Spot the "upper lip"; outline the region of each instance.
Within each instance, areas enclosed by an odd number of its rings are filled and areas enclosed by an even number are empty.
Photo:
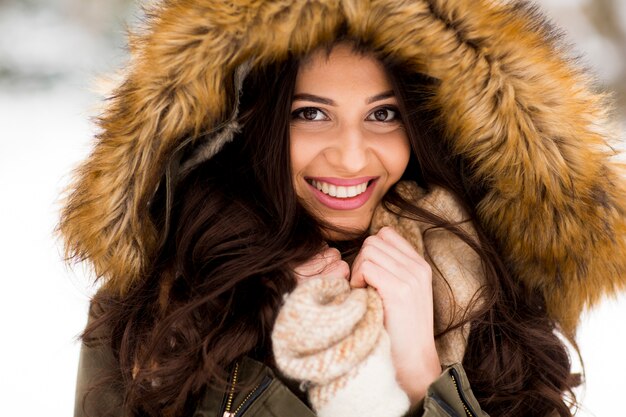
[[[305,180],[313,181],[313,180],[327,183],[332,184],[338,186],[352,186],[361,184],[378,178],[378,176],[367,176],[369,177],[347,178],[323,177],[305,177]]]

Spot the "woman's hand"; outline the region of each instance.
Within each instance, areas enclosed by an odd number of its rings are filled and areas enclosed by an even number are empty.
[[[390,227],[384,227],[377,234],[367,237],[352,266],[350,281],[352,287],[372,286],[378,291],[383,301],[385,326],[391,341],[391,351],[398,382],[408,395],[413,406],[425,396],[428,386],[442,373],[434,341],[432,285],[432,273],[429,265],[402,236]]]
[[[320,275],[325,275],[336,274],[346,279],[348,279],[350,275],[349,265],[341,259],[341,255],[338,249],[326,246],[324,249],[307,261],[297,266],[293,270],[298,282]]]

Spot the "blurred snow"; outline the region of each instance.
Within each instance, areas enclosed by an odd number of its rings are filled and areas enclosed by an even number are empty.
[[[0,52],[3,58],[3,64],[4,69],[10,68],[12,76],[20,83],[33,78],[50,77],[54,83],[57,77],[70,77],[83,76],[79,73],[88,69],[96,70],[99,59],[99,53],[109,47],[102,42],[98,42],[93,36],[86,36],[84,28],[70,21],[49,9],[37,9],[28,15],[16,7],[0,14],[0,27],[10,36],[3,36],[0,40]]]
[[[618,1],[620,2],[616,2],[617,6],[617,12],[618,10],[617,16],[617,20],[622,23],[622,28],[626,33],[626,2],[622,1]]]
[[[86,156],[88,148],[86,139],[91,133],[86,110],[93,99],[80,92],[77,84],[74,88],[56,87],[47,91],[22,94],[0,94],[0,114],[2,118],[0,157],[0,185],[4,196],[0,214],[0,228],[3,234],[0,245],[3,261],[1,273],[3,281],[0,297],[0,327],[5,335],[0,363],[0,390],[4,399],[0,404],[0,416],[30,416],[34,415],[71,416],[76,372],[78,345],[73,341],[85,323],[89,290],[83,278],[72,275],[63,265],[53,234],[58,214],[56,200],[65,183],[64,178],[76,162]]]
[[[0,186],[4,192],[0,209],[0,242],[2,286],[0,293],[0,327],[5,335],[0,363],[0,391],[3,397],[0,407],[1,416],[67,416],[72,414],[78,349],[75,339],[85,324],[88,298],[93,291],[86,278],[87,272],[79,268],[73,272],[65,267],[53,231],[58,217],[59,195],[68,182],[72,168],[89,153],[93,128],[89,120],[96,112],[102,98],[92,92],[96,77],[114,71],[127,59],[123,41],[124,21],[132,20],[137,8],[128,0],[0,0]],[[621,378],[626,372],[623,356],[626,334],[615,329],[626,321],[626,294],[606,301],[597,309],[584,315],[578,339],[587,371],[587,384],[580,416],[613,416],[621,412]],[[601,18],[592,18],[589,12],[596,2],[589,0],[544,0],[538,2],[558,25],[565,29],[576,54],[584,55],[583,62],[595,71],[603,82],[618,92],[618,99],[624,104],[626,77],[626,45],[605,34]],[[626,0],[601,0],[614,3],[623,41],[626,36]]]
[[[77,18],[73,8],[64,8],[68,2],[0,1],[0,185],[3,195],[0,211],[0,241],[2,288],[0,292],[0,327],[4,333],[2,354],[0,358],[0,390],[3,400],[0,404],[0,415],[16,417],[38,415],[56,417],[72,415],[79,346],[75,339],[86,323],[88,299],[94,290],[86,279],[88,272],[80,267],[69,271],[62,262],[63,255],[53,233],[58,220],[59,196],[69,180],[71,171],[89,152],[93,127],[89,119],[96,114],[101,98],[92,92],[96,77],[114,70],[126,59],[121,26],[108,23],[104,27]]]
[[[45,89],[54,85],[83,80],[103,71],[110,71],[117,67],[126,57],[126,52],[123,48],[123,31],[120,27],[95,30],[100,26],[78,18],[71,8],[61,8],[58,1],[44,2],[39,6],[30,2],[9,2],[7,7],[0,3],[0,90],[20,90]]]
[[[566,39],[573,47],[574,53],[580,56],[583,63],[594,71],[605,84],[612,84],[617,82],[620,77],[624,77],[626,69],[626,45],[617,43],[615,39],[600,35],[598,29],[585,11],[592,7],[592,0],[543,0],[537,2],[547,13],[550,19],[566,32]],[[626,2],[619,0],[608,0],[613,4],[619,6],[622,11],[626,8]],[[621,29],[626,32],[626,17],[622,20],[616,19],[617,22],[622,24]]]

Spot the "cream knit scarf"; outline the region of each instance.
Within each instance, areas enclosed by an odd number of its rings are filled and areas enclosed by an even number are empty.
[[[383,307],[378,293],[373,288],[352,289],[343,277],[327,275],[309,279],[299,284],[293,292],[285,296],[285,303],[277,318],[273,332],[273,349],[278,367],[287,376],[301,381],[307,386],[311,403],[319,416],[353,416],[400,417],[409,409],[409,399],[396,382],[391,355],[389,338],[383,326]],[[477,307],[479,303],[471,303],[475,297],[479,302],[479,291],[484,282],[480,259],[470,247],[450,232],[443,229],[434,229],[424,233],[431,225],[397,216],[380,205],[373,216],[370,232],[375,233],[384,226],[391,226],[410,242],[432,266],[435,327],[436,333],[460,321],[468,308]],[[463,222],[468,217],[452,194],[441,188],[434,188],[428,193],[411,182],[404,181],[396,184],[396,190],[409,201],[453,223]],[[469,329],[467,324],[437,339],[436,346],[442,366],[462,361],[465,350]],[[465,222],[459,226],[471,236],[476,236],[470,222]]]

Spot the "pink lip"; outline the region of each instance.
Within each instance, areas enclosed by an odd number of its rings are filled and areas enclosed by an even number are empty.
[[[305,177],[306,180],[314,180],[340,186],[350,186],[357,185],[379,178],[375,176],[371,176],[369,177],[364,177],[347,179],[327,177]]]
[[[339,210],[351,210],[356,209],[364,205],[369,200],[378,181],[377,177],[368,177],[374,180],[368,185],[366,191],[354,197],[344,198],[338,198],[325,194],[307,182],[307,184],[310,188],[314,196],[324,205],[332,209]],[[343,180],[352,183],[348,185],[360,184],[366,181],[365,177],[357,179],[360,182],[354,182],[354,180]],[[331,182],[316,176],[315,180],[327,182],[331,183]],[[346,186],[347,184],[332,182],[333,184]]]

